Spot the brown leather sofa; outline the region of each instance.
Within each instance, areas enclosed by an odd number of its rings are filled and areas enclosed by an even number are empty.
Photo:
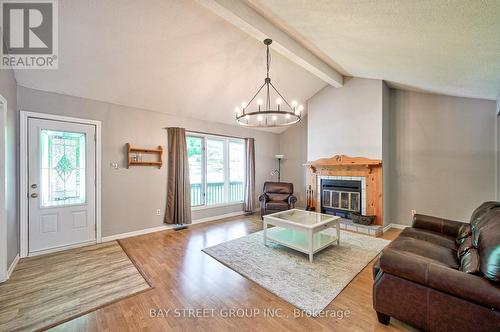
[[[430,216],[415,214],[412,228],[405,228],[399,236],[384,249],[374,265],[373,305],[380,322],[387,325],[392,317],[425,331],[500,331],[500,202],[485,202],[473,212],[470,223],[464,223]]]
[[[275,182],[264,182],[263,193],[259,197],[260,204],[261,210],[261,218],[265,215],[294,208],[296,203],[297,199],[293,194],[293,183]]]

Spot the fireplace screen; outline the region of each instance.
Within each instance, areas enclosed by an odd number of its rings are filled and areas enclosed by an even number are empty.
[[[332,190],[323,190],[323,196],[322,203],[323,207],[332,208],[357,212],[360,211],[360,194],[357,192],[352,192]]]

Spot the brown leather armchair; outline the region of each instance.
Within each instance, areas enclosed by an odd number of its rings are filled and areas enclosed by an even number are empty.
[[[275,182],[265,182],[264,184],[263,193],[259,197],[260,204],[261,210],[261,218],[265,215],[294,208],[296,203],[297,199],[293,194],[293,183]]]

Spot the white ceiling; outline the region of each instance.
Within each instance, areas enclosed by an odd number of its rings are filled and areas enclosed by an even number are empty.
[[[15,73],[19,85],[36,89],[60,93],[162,112],[235,125],[233,108],[249,98],[263,82],[265,75],[265,46],[194,1],[130,0],[88,0],[84,1],[59,1],[59,70],[20,70]],[[327,84],[273,51],[271,76],[275,84],[286,97],[303,103]]]
[[[289,33],[298,34],[298,39],[314,50],[327,57],[326,61],[345,75],[368,78],[383,79],[400,87],[459,96],[495,99],[500,95],[500,0],[458,0],[454,1],[434,0],[344,0],[322,1],[300,0],[246,0],[255,8]]]

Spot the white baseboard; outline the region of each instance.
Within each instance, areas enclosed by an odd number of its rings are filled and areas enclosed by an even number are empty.
[[[176,225],[171,225],[165,224],[160,226],[143,229],[141,230],[124,233],[117,234],[109,236],[102,237],[102,242],[106,242],[121,239],[147,234],[170,229],[174,229],[180,226]],[[192,224],[198,224],[206,222],[214,221],[226,218],[235,216],[244,215],[244,211],[238,211],[221,215],[203,218],[197,219],[192,221]]]
[[[18,253],[10,265],[6,273],[6,276],[0,280],[0,283],[3,282],[7,281],[10,277],[18,263],[20,259],[20,257]]]
[[[197,219],[192,221],[192,224],[196,224],[213,221],[222,219],[232,217],[243,215],[246,213],[242,211],[237,211],[235,212],[229,213],[221,215],[208,217],[204,218]]]
[[[392,223],[387,225],[383,227],[383,232],[385,232],[392,228],[399,229],[404,229],[412,226],[407,225]]]
[[[165,230],[169,229],[173,229],[177,226],[173,225],[169,225],[165,224],[160,226],[148,228],[140,230],[117,234],[109,236],[102,237],[102,242],[106,242],[137,236],[151,233]]]

